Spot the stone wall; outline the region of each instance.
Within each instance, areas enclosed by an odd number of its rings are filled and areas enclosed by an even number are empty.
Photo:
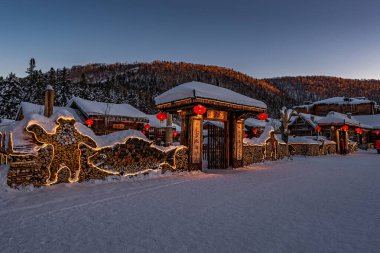
[[[283,159],[286,155],[286,144],[282,143],[278,143],[275,147],[269,143],[266,143],[266,145],[254,145],[244,144],[243,149],[243,166],[249,165],[250,164],[262,162],[265,160],[276,160]]]
[[[41,145],[37,154],[10,154],[10,167],[8,175],[8,186],[15,187],[22,185],[30,185],[39,186],[55,184],[65,182],[80,182],[95,179],[103,179],[109,175],[130,176],[146,173],[152,170],[160,169],[165,170],[188,170],[188,150],[185,146],[174,147],[168,151],[160,149],[150,141],[137,137],[132,137],[128,138],[123,142],[104,147],[96,147],[96,142],[89,137],[80,133],[75,127],[73,119],[57,118],[57,126],[53,133],[49,133],[42,127],[37,124],[29,125],[26,130],[31,133],[34,137],[36,144]]]
[[[294,155],[314,156],[332,154],[336,153],[336,144],[333,143],[329,144],[325,144],[322,146],[318,144],[298,143],[291,143],[290,146],[294,148]]]

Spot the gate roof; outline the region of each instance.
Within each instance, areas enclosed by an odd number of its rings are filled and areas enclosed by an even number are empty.
[[[179,85],[163,93],[155,98],[156,106],[161,109],[166,109],[177,108],[188,105],[201,103],[202,104],[209,104],[220,109],[234,109],[252,111],[265,111],[267,107],[264,102],[251,98],[225,88],[200,82],[194,82],[194,81]]]

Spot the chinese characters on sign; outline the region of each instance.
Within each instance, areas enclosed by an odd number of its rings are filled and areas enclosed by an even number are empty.
[[[113,124],[113,128],[116,129],[124,129],[125,127],[125,125],[123,124]]]
[[[194,117],[192,119],[192,132],[193,130],[192,137],[193,135],[192,142],[192,162],[195,163],[201,163],[201,145],[202,145],[201,141],[201,137],[202,131],[201,133],[202,124],[202,120],[198,118]]]
[[[227,112],[225,111],[211,110],[207,110],[207,119],[212,120],[221,120],[226,121],[227,119]]]

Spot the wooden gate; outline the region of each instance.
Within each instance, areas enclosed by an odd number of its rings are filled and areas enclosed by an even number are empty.
[[[207,124],[206,131],[207,135],[205,136],[205,140],[203,148],[203,159],[207,161],[207,169],[224,169],[228,167],[226,156],[225,135],[225,128],[211,124]]]

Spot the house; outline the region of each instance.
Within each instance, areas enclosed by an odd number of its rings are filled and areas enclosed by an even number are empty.
[[[303,105],[292,107],[299,113],[303,113],[315,115],[320,116],[325,116],[331,111],[345,114],[349,113],[352,115],[372,115],[380,112],[379,107],[376,102],[363,97],[350,98],[344,97],[334,97],[314,102],[307,102]]]
[[[316,122],[324,117],[322,117],[310,114],[303,113],[299,113],[296,115],[291,117],[290,120],[288,127],[289,130],[291,135],[302,136],[312,136],[317,135],[316,126],[317,128],[318,123]]]
[[[145,131],[144,129],[145,134],[149,140],[153,140],[155,144],[159,145],[163,145],[166,141],[166,134],[167,130],[169,127],[172,129],[171,133],[173,136],[173,142],[179,142],[180,135],[181,131],[181,127],[177,124],[173,123],[171,125],[173,126],[167,126],[167,121],[166,119],[161,122],[158,120],[155,114],[151,115],[148,114],[146,115],[149,121],[148,124],[144,125]]]
[[[138,130],[143,130],[145,124],[149,122],[147,115],[129,104],[118,104],[92,101],[73,96],[65,107],[74,111],[77,116],[89,126],[91,127],[95,134],[100,135],[106,134],[121,130],[133,129]]]

